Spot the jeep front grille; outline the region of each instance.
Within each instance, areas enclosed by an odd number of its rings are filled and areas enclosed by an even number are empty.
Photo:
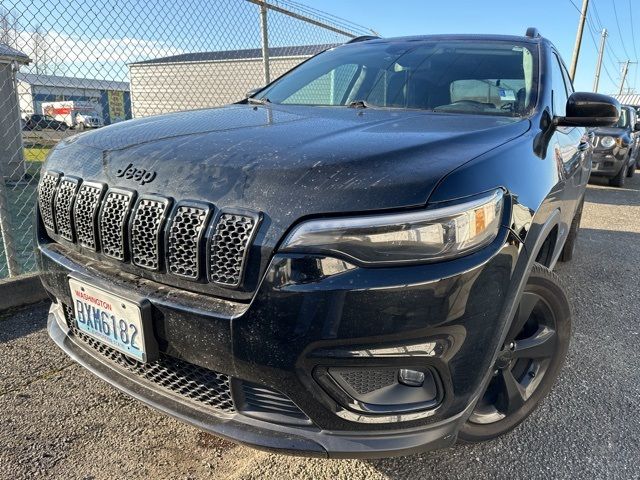
[[[55,205],[57,233],[66,240],[73,242],[74,238],[72,213],[73,215],[73,206],[79,183],[78,180],[70,177],[65,177],[60,181],[55,200]]]
[[[222,285],[235,286],[241,282],[247,250],[252,238],[255,227],[255,219],[248,216],[232,214],[222,214],[218,222],[210,246],[209,274],[211,281]]]
[[[134,196],[133,192],[114,190],[110,190],[107,194],[100,215],[100,232],[102,252],[106,255],[117,260],[124,260],[126,252],[126,244],[125,240],[127,221]]]
[[[54,200],[56,191],[60,178],[60,174],[56,172],[47,172],[42,177],[39,186],[39,204],[41,217],[46,228],[51,231],[55,231]]]
[[[191,279],[197,279],[200,275],[200,246],[209,212],[209,208],[205,206],[187,205],[179,205],[177,209],[170,228],[168,247],[168,264],[170,272],[179,276]]]
[[[79,244],[93,250],[97,250],[97,221],[103,193],[104,193],[104,186],[100,184],[94,184],[84,183],[80,188],[76,197],[75,210],[75,217],[76,237]]]
[[[167,199],[161,198],[140,198],[137,204],[133,217],[131,233],[131,250],[132,262],[137,266],[154,271],[160,269],[161,247],[161,241],[165,217],[171,202]]]
[[[73,243],[120,262],[128,262],[143,269],[162,273],[166,272],[192,281],[215,283],[227,288],[235,288],[241,285],[251,243],[259,223],[259,215],[225,212],[217,216],[213,215],[215,208],[205,203],[181,200],[173,208],[173,200],[155,195],[138,195],[135,191],[118,188],[108,188],[106,184],[87,182],[55,172],[44,172],[38,189],[41,218],[47,230],[54,239]]]

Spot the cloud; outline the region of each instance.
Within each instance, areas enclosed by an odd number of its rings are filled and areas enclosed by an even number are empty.
[[[161,41],[132,38],[106,38],[96,39],[66,34],[50,30],[40,33],[22,31],[14,33],[15,48],[30,56],[34,61],[37,56],[45,56],[47,62],[54,64],[73,64],[130,63],[143,60],[184,53],[183,50]]]

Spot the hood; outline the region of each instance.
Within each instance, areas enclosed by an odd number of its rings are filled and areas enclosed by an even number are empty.
[[[611,136],[616,137],[625,135],[629,133],[628,129],[616,127],[599,127],[592,130],[595,135],[602,136]]]
[[[219,207],[232,207],[261,211],[280,230],[286,229],[299,218],[310,215],[393,209],[424,205],[438,182],[448,173],[462,164],[526,132],[531,124],[528,120],[499,117],[445,114],[416,111],[367,108],[233,105],[228,107],[178,113],[119,123],[96,131],[77,135],[62,143],[51,153],[46,167],[91,180],[150,193],[158,193],[180,199],[205,200]],[[126,167],[145,171],[144,180],[117,176]]]

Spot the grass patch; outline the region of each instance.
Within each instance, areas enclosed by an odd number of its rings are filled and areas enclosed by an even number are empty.
[[[35,147],[24,147],[24,157],[27,162],[43,162],[49,153],[52,147],[33,146]]]

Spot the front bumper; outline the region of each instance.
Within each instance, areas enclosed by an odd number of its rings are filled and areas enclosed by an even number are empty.
[[[251,303],[229,301],[175,289],[119,271],[111,265],[90,261],[59,244],[45,242],[38,247],[44,286],[56,301],[49,319],[49,335],[72,358],[108,382],[153,407],[217,435],[259,448],[312,456],[351,457],[383,457],[403,455],[449,446],[455,442],[457,431],[471,412],[493,359],[505,322],[502,314],[513,278],[514,267],[521,252],[508,238],[508,230],[503,228],[493,244],[481,251],[456,260],[429,265],[373,269],[352,268],[338,273],[322,272],[322,258],[305,255],[276,255]],[[108,288],[115,294],[125,297],[132,294],[148,299],[152,306],[154,330],[162,354],[230,376],[236,411],[223,414],[197,404],[190,399],[164,391],[107,361],[64,328],[61,305],[72,305],[68,282],[69,274]],[[427,369],[435,374],[439,392],[437,402],[417,411],[363,411],[359,402],[350,402],[347,394],[324,387],[318,373],[337,367],[361,369]],[[303,414],[307,422],[291,421],[275,416],[257,415],[242,408],[236,391],[243,382],[262,385],[284,394]]]
[[[69,357],[100,378],[113,385],[123,392],[164,413],[215,435],[256,448],[280,453],[320,457],[370,458],[412,454],[424,451],[427,445],[429,449],[444,448],[455,443],[457,431],[469,412],[463,412],[449,419],[421,428],[386,431],[382,436],[378,431],[351,433],[325,431],[315,428],[298,428],[261,421],[239,414],[226,417],[212,415],[188,402],[176,401],[139,382],[136,377],[115,369],[87,351],[82,345],[64,332],[59,323],[61,319],[60,307],[54,305],[49,314],[48,331],[51,338]]]
[[[617,148],[604,151],[595,151],[592,158],[592,167],[591,174],[595,176],[615,177],[628,162],[628,148]]]

